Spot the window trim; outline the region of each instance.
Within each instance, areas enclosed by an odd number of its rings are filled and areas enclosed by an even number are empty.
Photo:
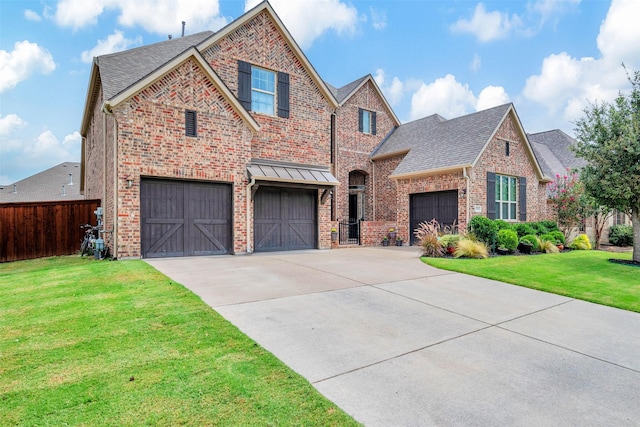
[[[276,107],[277,85],[278,81],[276,72],[265,68],[252,65],[251,68],[251,86],[250,90],[251,96],[251,111],[262,114],[272,115],[275,116],[276,114]],[[257,70],[269,73],[273,76],[273,92],[258,88],[253,85],[253,77],[254,70]],[[265,94],[271,96],[272,102],[272,109],[270,112],[258,110],[254,109],[254,100],[253,98],[254,92]]]
[[[518,221],[518,204],[519,192],[518,177],[506,175],[495,174],[495,219],[499,219],[507,221]],[[503,178],[507,178],[507,196],[503,198],[502,185]],[[503,214],[503,208],[507,205],[507,218]]]
[[[358,111],[359,121],[358,119],[359,126],[358,130],[362,133],[370,135],[376,135],[377,131],[377,126],[376,113],[375,111],[367,110],[359,107]],[[365,128],[364,124],[365,120],[365,113],[369,117],[367,130]]]

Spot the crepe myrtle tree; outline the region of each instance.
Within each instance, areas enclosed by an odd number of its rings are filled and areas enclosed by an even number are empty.
[[[626,72],[632,88],[629,93],[620,93],[614,101],[591,104],[584,111],[584,116],[577,121],[575,130],[577,142],[575,149],[576,155],[587,160],[588,164],[581,170],[581,179],[587,192],[600,204],[630,214],[633,227],[633,260],[640,263],[640,71],[634,71],[630,74]]]

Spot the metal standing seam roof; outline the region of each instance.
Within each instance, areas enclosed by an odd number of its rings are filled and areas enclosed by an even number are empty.
[[[488,142],[504,119],[508,111],[512,108],[512,103],[503,105],[453,119],[447,120],[438,115],[434,115],[402,125],[373,153],[373,158],[409,150],[406,155],[393,173],[393,175],[409,174],[423,171],[443,169],[456,166],[474,164]]]
[[[332,175],[328,168],[302,165],[280,162],[265,162],[253,161],[247,168],[249,177],[256,180],[286,183],[293,183],[320,186],[334,186],[339,185],[339,181]]]

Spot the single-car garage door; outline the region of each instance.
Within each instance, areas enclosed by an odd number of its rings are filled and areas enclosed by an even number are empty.
[[[411,244],[415,243],[415,237],[413,233],[421,222],[427,222],[436,219],[440,225],[450,225],[457,224],[458,216],[458,192],[455,190],[453,191],[431,192],[414,194],[410,195],[410,230]]]
[[[141,246],[142,256],[146,258],[225,254],[232,248],[231,219],[232,194],[231,185],[225,184],[153,179],[141,179]]]
[[[254,231],[255,251],[278,251],[317,248],[317,190],[310,190],[261,186],[256,193],[254,204]]]

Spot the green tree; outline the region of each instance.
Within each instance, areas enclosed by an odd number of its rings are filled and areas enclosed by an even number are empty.
[[[605,102],[592,104],[584,110],[585,115],[576,122],[576,138],[578,142],[575,148],[576,154],[588,161],[588,165],[581,170],[581,179],[587,192],[601,205],[631,214],[634,239],[633,261],[640,262],[640,71],[635,71],[628,77],[632,87],[630,93],[622,93],[611,103]]]

